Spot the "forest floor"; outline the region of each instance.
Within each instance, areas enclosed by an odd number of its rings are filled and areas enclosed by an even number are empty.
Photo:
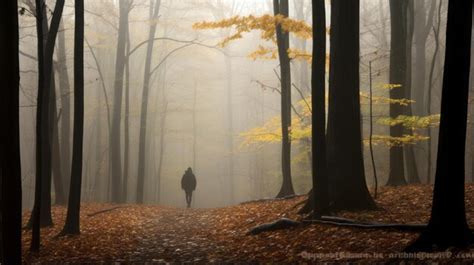
[[[54,227],[42,229],[41,250],[39,254],[29,254],[31,231],[23,230],[23,255],[25,263],[62,262],[76,263],[117,262],[131,263],[138,262],[195,262],[199,263],[216,262],[282,262],[347,261],[369,262],[374,261],[389,261],[392,253],[400,253],[406,245],[417,237],[416,232],[403,232],[393,229],[368,229],[341,227],[324,224],[305,224],[287,229],[260,233],[256,235],[246,235],[249,230],[257,225],[274,221],[283,217],[299,220],[303,218],[296,213],[300,206],[294,207],[304,200],[307,196],[298,196],[291,199],[248,202],[229,207],[210,209],[188,209],[160,206],[122,205],[118,208],[90,216],[93,213],[118,206],[113,204],[83,203],[81,213],[81,235],[59,238],[55,238],[62,227],[66,212],[64,207],[53,207],[53,219],[55,223]],[[391,223],[427,223],[430,213],[432,186],[418,185],[394,188],[382,187],[376,201],[380,209],[375,211],[366,211],[354,213],[340,212],[337,216],[364,221]],[[466,208],[470,226],[474,228],[474,185],[466,185]],[[442,263],[450,263],[454,260],[442,258],[436,259]],[[462,255],[474,254],[474,249],[462,251]],[[25,212],[23,220],[25,224],[30,214]],[[458,260],[472,263],[474,258]],[[425,258],[413,261],[427,261]]]

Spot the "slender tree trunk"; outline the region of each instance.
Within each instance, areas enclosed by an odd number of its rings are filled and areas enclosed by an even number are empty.
[[[68,208],[65,225],[60,235],[73,234],[80,234],[80,205],[81,197],[82,175],[83,151],[84,110],[84,23],[84,0],[75,0],[75,19],[74,42],[74,115],[73,138],[73,146],[70,189],[69,194]]]
[[[406,45],[407,31],[407,14],[408,0],[390,0],[391,26],[390,70],[390,84],[402,86],[393,88],[389,91],[390,99],[396,100],[403,99],[406,95],[405,93],[407,84],[406,81],[407,49]],[[404,155],[402,146],[397,145],[395,146],[390,146],[390,162],[389,177],[386,185],[393,186],[406,185],[404,170]],[[390,118],[395,119],[404,113],[405,109],[401,104],[395,103],[389,104],[390,111]],[[402,137],[404,129],[400,123],[399,125],[390,126],[390,137]]]
[[[52,102],[51,107],[52,135],[51,133],[52,141],[52,171],[54,178],[55,202],[55,204],[60,205],[66,205],[66,198],[64,190],[63,177],[61,170],[61,163],[64,162],[61,157],[60,152],[60,145],[58,131],[58,115],[56,101],[56,91],[54,81],[51,84]],[[54,80],[54,75],[53,73],[52,80]]]
[[[276,31],[278,52],[280,63],[281,91],[281,109],[282,143],[282,157],[281,161],[282,169],[282,177],[283,179],[281,188],[276,197],[278,198],[293,195],[294,192],[291,175],[291,139],[290,135],[291,125],[291,75],[290,60],[287,51],[289,48],[289,33],[284,31],[279,23],[276,27]],[[273,0],[274,11],[274,15],[281,15],[285,17],[289,17],[289,9],[288,0]]]
[[[158,16],[161,4],[161,0],[157,0],[154,6],[153,16],[149,19],[153,21],[149,28],[149,32],[146,56],[145,61],[144,80],[141,106],[140,125],[139,145],[138,158],[137,192],[137,203],[143,203],[144,195],[144,187],[146,167],[146,159],[145,155],[146,143],[147,118],[148,108],[148,98],[151,74],[150,70],[153,57],[153,48],[156,29]]]
[[[31,220],[32,230],[32,239],[30,249],[33,252],[38,252],[40,247],[40,223],[42,178],[43,167],[42,158],[43,149],[42,134],[42,116],[40,111],[43,107],[43,94],[45,89],[44,82],[44,44],[43,39],[44,35],[42,23],[43,17],[44,0],[36,0],[36,18],[37,40],[38,76],[38,91],[36,123],[36,168],[34,205],[33,207]]]
[[[44,93],[48,94],[47,99],[43,98],[44,105],[48,104],[50,106],[44,106],[38,110],[37,106],[37,115],[47,115],[47,118],[43,117],[42,122],[45,126],[41,128],[43,137],[48,137],[47,142],[43,140],[43,144],[42,165],[43,169],[41,183],[41,198],[40,227],[47,227],[53,225],[51,214],[51,167],[52,163],[51,159],[52,155],[51,149],[52,145],[52,134],[51,125],[53,124],[52,117],[52,110],[51,106],[53,100],[50,99],[53,87],[46,84],[48,78],[44,76],[43,83],[48,89]],[[44,75],[48,72],[47,60],[48,55],[46,52],[48,45],[48,39],[49,31],[47,13],[45,8],[42,9],[42,20],[41,25],[43,33],[42,42]],[[31,227],[34,221],[33,216],[34,216],[35,206],[33,206],[33,210],[26,227]],[[50,78],[54,77],[51,70]],[[36,204],[36,199],[34,203]]]
[[[95,176],[104,176],[102,172],[102,164],[104,160],[102,142],[102,110],[99,103],[98,105],[96,115],[96,134],[95,153],[96,165]],[[102,190],[101,181],[102,178],[96,177],[94,184],[96,188],[95,199],[97,201],[101,201],[103,192]],[[97,102],[101,102],[100,86],[98,86],[96,92]]]
[[[433,27],[434,38],[435,42],[435,48],[432,59],[430,68],[428,89],[427,94],[427,100],[426,104],[427,112],[427,116],[432,114],[431,106],[432,100],[432,94],[434,83],[433,85],[434,79],[434,72],[440,44],[439,35],[440,28],[441,22],[441,17],[442,1],[440,0],[439,2],[437,14],[437,23],[436,27]],[[427,154],[427,184],[431,184],[432,159],[432,130],[430,126],[427,130],[428,132],[428,136],[427,147],[428,145]]]
[[[412,99],[412,46],[414,27],[414,0],[408,0],[407,15],[407,36],[406,40],[407,50],[406,78],[405,93],[405,99]],[[412,184],[416,184],[420,183],[417,163],[414,150],[413,145],[404,145],[403,147],[405,163],[407,171],[407,179],[408,183]],[[406,107],[406,111],[405,115],[409,116],[413,116],[413,107],[411,104]],[[413,130],[410,128],[405,128],[405,134],[409,135],[413,135]]]
[[[232,59],[226,55],[225,59],[226,73],[227,79],[226,77],[226,82],[227,91],[226,89],[227,111],[227,141],[228,163],[228,170],[229,188],[230,192],[229,194],[232,204],[235,200],[234,195],[234,148],[233,125],[233,114],[232,93],[233,89],[232,68]]]
[[[196,164],[197,144],[197,128],[196,115],[197,95],[197,82],[198,81],[194,80],[193,100],[192,118],[193,130],[193,141],[192,145],[193,151],[192,156],[193,154],[192,163],[192,167],[195,173],[196,171]]]
[[[63,190],[65,193],[65,198],[67,198],[67,187],[69,187],[69,181],[66,177],[70,172],[71,150],[71,102],[69,78],[67,63],[65,33],[63,22],[61,22],[58,34],[58,46],[57,53],[58,65],[57,69],[60,89],[59,87],[60,94],[62,115],[61,114],[60,145],[59,143],[62,161],[61,166],[61,175],[63,178]]]
[[[334,210],[351,210],[374,209],[375,203],[370,195],[366,184],[362,150],[361,120],[359,86],[359,53],[360,49],[359,38],[359,1],[333,0],[331,6],[331,23],[330,50],[331,58],[329,78],[329,100],[327,138],[327,158],[330,187],[330,195]]]
[[[463,1],[449,0],[446,42],[446,49],[443,80],[441,107],[441,115],[437,163],[431,217],[426,229],[414,243],[405,250],[412,252],[421,251],[432,251],[435,244],[438,248],[445,249],[452,247],[467,247],[472,241],[472,235],[466,220],[464,190],[465,168],[465,148],[469,86],[470,62],[472,19],[472,1]]]
[[[422,116],[426,115],[425,103],[426,83],[425,81],[427,76],[426,71],[426,42],[433,23],[433,18],[437,0],[430,1],[430,8],[428,13],[426,15],[425,0],[415,1],[414,0],[415,8],[415,14],[414,35],[415,43],[413,86],[414,87],[413,94],[415,102],[414,107],[414,114],[417,115]]]
[[[1,220],[1,264],[21,264],[21,224],[22,202],[20,149],[19,116],[19,56],[18,7],[17,1],[6,1],[0,10],[0,51],[0,79],[2,83],[2,87],[0,99],[0,120],[5,127],[0,130],[0,185],[1,193],[0,198]]]
[[[327,165],[326,140],[326,108],[325,104],[326,98],[325,88],[326,54],[326,25],[325,4],[325,0],[315,0],[312,5],[313,15],[313,46],[312,79],[311,83],[312,91],[312,136],[312,176],[313,186],[312,188],[315,193],[313,197],[313,214],[320,215],[326,213],[329,207],[329,191]]]
[[[119,9],[120,13],[119,20],[119,26],[117,44],[115,69],[114,92],[114,96],[113,113],[110,140],[111,187],[111,198],[112,202],[117,203],[123,202],[122,194],[122,178],[121,145],[121,119],[123,91],[123,82],[125,66],[125,62],[126,34],[128,26],[129,0],[121,0],[119,3]]]
[[[128,192],[129,166],[130,165],[129,158],[129,151],[130,143],[129,145],[130,138],[129,127],[130,105],[130,61],[128,56],[127,56],[125,66],[125,108],[124,131],[124,159],[123,182],[122,187],[123,189],[122,194],[124,202],[127,202]],[[127,27],[127,40],[126,45],[127,43],[126,54],[128,55],[130,52],[130,33]]]
[[[54,9],[49,32],[44,25],[45,14],[46,14],[44,1],[36,0],[36,20],[38,44],[38,76],[38,87],[36,139],[36,165],[35,202],[30,220],[33,228],[31,251],[39,251],[40,241],[40,226],[47,226],[52,225],[50,202],[51,178],[51,125],[50,114],[51,78],[52,74],[53,56],[56,38],[64,5],[64,0],[58,0]],[[45,201],[41,200],[43,196],[47,199]],[[43,40],[46,36],[46,42]]]
[[[159,158],[157,182],[157,200],[159,204],[161,200],[161,180],[163,165],[163,160],[165,152],[165,146],[166,142],[165,141],[166,125],[167,111],[168,103],[165,98],[163,101],[163,106],[164,108],[160,123],[160,143]]]

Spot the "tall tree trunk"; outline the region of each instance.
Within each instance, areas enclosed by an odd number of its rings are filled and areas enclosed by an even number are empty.
[[[54,9],[49,32],[44,23],[46,11],[44,1],[36,0],[36,20],[38,44],[38,62],[39,68],[38,73],[39,77],[38,82],[38,87],[36,139],[36,166],[35,201],[31,217],[30,219],[33,227],[33,232],[31,248],[32,251],[39,251],[40,241],[40,235],[39,226],[47,226],[52,225],[50,193],[51,189],[51,134],[50,105],[53,59],[56,38],[64,6],[64,0],[58,0]],[[46,36],[46,42],[43,40]]]
[[[439,3],[437,13],[437,23],[436,27],[433,27],[434,38],[435,42],[435,48],[430,66],[429,81],[427,93],[427,100],[426,105],[427,111],[427,115],[432,115],[432,94],[434,83],[434,73],[435,67],[440,45],[439,33],[441,24],[441,19],[442,1],[440,0]],[[432,130],[430,126],[427,130],[428,134],[427,149],[427,183],[431,185],[432,159]]]
[[[71,102],[69,76],[67,64],[66,47],[64,22],[61,22],[58,34],[58,46],[57,53],[58,65],[57,69],[60,89],[61,109],[62,110],[60,136],[60,149],[62,161],[61,166],[61,175],[63,178],[63,187],[65,194],[65,198],[68,196],[67,191],[67,187],[69,187],[69,181],[66,177],[70,172],[71,150]]]
[[[51,99],[52,101],[50,113],[51,117],[50,118],[52,122],[52,130],[51,134],[52,140],[52,171],[54,178],[55,204],[60,205],[66,205],[66,198],[64,190],[63,177],[61,170],[61,164],[63,161],[60,152],[60,145],[58,131],[58,116],[56,100],[56,91],[54,79],[54,69],[52,73],[51,94],[52,92]]]
[[[406,48],[407,54],[406,74],[405,97],[407,99],[412,99],[412,47],[414,27],[414,0],[408,0],[407,13],[407,36],[406,40],[407,50]],[[408,144],[403,146],[404,156],[407,174],[407,179],[408,183],[413,184],[420,183],[416,158],[415,155],[413,145]],[[405,111],[406,111],[405,115],[409,116],[413,116],[413,107],[411,104],[406,107]],[[414,134],[412,128],[405,128],[405,134],[410,135]]]
[[[37,108],[37,115],[43,115],[43,111],[49,117],[43,118],[42,123],[49,128],[43,128],[41,133],[45,135],[44,137],[48,137],[48,144],[44,144],[43,160],[43,168],[41,184],[41,199],[40,226],[43,227],[52,226],[53,224],[51,213],[51,186],[52,160],[51,162],[52,154],[52,133],[51,126],[53,123],[52,116],[52,112],[53,99],[50,98],[53,96],[52,90],[54,87],[45,83],[50,82],[46,76],[43,79],[45,87],[50,88],[45,91],[48,95],[46,99],[43,99],[45,105],[47,104],[50,106],[44,106],[40,109]],[[41,25],[43,32],[42,42],[43,46],[43,57],[44,71],[43,73],[45,76],[48,70],[47,61],[48,54],[46,53],[46,49],[48,49],[48,41],[49,29],[46,8],[42,8],[42,20]],[[27,227],[31,227],[35,210],[35,206],[33,206],[33,211],[28,222]],[[53,80],[54,76],[51,70],[49,77]]]
[[[166,129],[165,131],[166,125],[167,111],[168,103],[165,98],[164,100],[163,98],[163,106],[164,108],[160,123],[160,143],[158,167],[157,172],[158,172],[157,181],[157,202],[160,203],[161,195],[161,180],[163,165],[163,161],[165,150],[165,137]]]
[[[361,120],[359,86],[359,53],[360,49],[359,36],[359,1],[332,0],[331,9],[331,23],[330,50],[331,58],[329,78],[329,98],[327,142],[327,159],[330,184],[330,194],[334,210],[350,210],[375,209],[375,203],[370,195],[366,185],[362,149]]]
[[[138,159],[137,191],[137,203],[143,203],[144,193],[144,187],[146,167],[146,159],[145,155],[146,143],[147,116],[148,110],[148,98],[151,74],[150,70],[153,57],[153,48],[158,16],[161,4],[161,0],[157,0],[154,5],[154,10],[150,20],[152,20],[149,30],[147,49],[145,61],[144,79],[142,97],[141,105],[140,124],[139,144]],[[150,8],[153,8],[151,5]]]
[[[225,56],[226,77],[226,84],[227,118],[227,145],[228,159],[227,157],[228,163],[228,169],[229,191],[230,191],[229,196],[232,204],[235,200],[234,195],[234,148],[233,125],[233,114],[232,93],[233,89],[232,70],[232,58],[228,56]]]
[[[114,96],[113,113],[110,140],[110,146],[111,186],[111,201],[115,203],[123,202],[122,193],[122,178],[121,145],[121,119],[123,90],[123,82],[125,66],[125,62],[126,34],[128,26],[128,17],[130,4],[128,0],[119,1],[119,10],[120,14],[119,19],[119,26],[117,44],[115,69],[114,92]]]
[[[1,264],[21,264],[22,260],[21,241],[21,224],[22,202],[20,149],[19,114],[19,43],[18,20],[18,5],[16,0],[5,1],[0,10],[0,79],[2,83],[2,89],[0,93],[0,119],[4,127],[0,131],[0,186],[1,234]]]
[[[407,31],[407,14],[408,0],[390,0],[391,28],[390,68],[390,84],[402,86],[390,89],[390,99],[397,100],[403,99],[406,95],[404,92],[406,89],[406,81],[407,49],[406,45]],[[406,183],[404,171],[404,162],[403,147],[398,145],[394,146],[390,146],[390,162],[389,177],[386,185],[391,186],[405,185]],[[389,104],[390,112],[390,118],[394,119],[403,114],[405,110],[401,104],[393,103]],[[399,125],[390,126],[390,137],[402,137],[404,129],[400,123]]]
[[[30,217],[32,228],[32,238],[30,248],[31,252],[38,252],[40,245],[40,221],[41,201],[42,179],[42,171],[43,173],[42,164],[43,142],[41,141],[42,137],[42,116],[40,111],[43,107],[43,94],[45,89],[44,82],[44,44],[43,40],[44,34],[42,25],[44,2],[43,0],[35,0],[36,8],[36,18],[37,40],[38,76],[38,93],[36,123],[36,168],[34,204],[31,219]]]
[[[472,241],[472,235],[466,220],[464,190],[465,168],[465,146],[467,121],[470,65],[472,19],[472,1],[463,1],[449,0],[446,40],[446,47],[441,104],[441,115],[437,163],[431,215],[427,228],[414,243],[405,250],[412,252],[421,251],[432,251],[434,245],[445,250],[450,247],[467,247]]]
[[[289,33],[284,31],[281,25],[277,23],[276,28],[276,33],[279,59],[280,61],[281,95],[281,118],[282,140],[282,157],[281,161],[282,171],[282,185],[280,190],[276,197],[278,198],[293,195],[294,191],[291,175],[291,140],[290,136],[291,124],[291,75],[290,60],[287,51],[289,48]],[[274,15],[281,15],[285,17],[289,17],[289,9],[288,0],[273,0]]]
[[[413,94],[415,102],[413,110],[415,115],[423,116],[426,115],[425,102],[426,83],[425,81],[427,77],[426,70],[426,44],[429,33],[433,24],[434,13],[437,0],[430,1],[430,8],[428,14],[426,14],[425,0],[419,0],[414,2],[415,6],[415,18],[414,31],[415,47],[413,77],[413,88],[414,86]]]
[[[101,173],[102,168],[102,164],[104,160],[102,142],[102,111],[99,103],[96,112],[96,132],[95,153],[96,165],[95,176],[104,176],[102,172]],[[102,178],[96,177],[94,184],[96,188],[95,199],[97,201],[101,201],[103,192],[101,188]],[[101,102],[101,97],[100,86],[98,86],[96,92],[96,97],[98,102]]]
[[[312,189],[315,193],[313,197],[313,214],[318,215],[327,213],[329,205],[329,190],[328,181],[326,145],[326,99],[325,92],[326,50],[326,25],[325,4],[325,0],[314,0],[312,5],[313,26],[312,79],[311,83],[312,91],[312,125],[312,177],[313,185]]]
[[[195,172],[196,172],[196,168],[197,140],[197,126],[196,115],[197,95],[197,82],[195,78],[194,82],[193,99],[192,116],[193,134],[192,153],[193,156],[192,161],[192,167],[194,171]]]
[[[84,32],[84,0],[75,0],[75,19],[74,42],[74,115],[73,138],[73,146],[70,188],[69,195],[68,208],[65,225],[60,235],[73,234],[80,234],[80,206],[81,196],[82,174],[83,152],[83,140],[84,118]]]
[[[129,167],[130,166],[129,155],[129,151],[130,143],[129,145],[130,138],[129,127],[130,105],[130,62],[129,58],[130,50],[130,33],[127,27],[126,55],[127,54],[125,66],[125,102],[124,135],[124,162],[122,191],[123,201],[127,203],[128,191]]]

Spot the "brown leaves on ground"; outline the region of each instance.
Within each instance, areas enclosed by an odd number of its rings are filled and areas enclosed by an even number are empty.
[[[84,203],[81,209],[81,235],[55,238],[62,228],[66,212],[65,207],[53,207],[54,227],[42,229],[42,246],[39,254],[30,254],[28,249],[31,238],[31,231],[25,230],[23,234],[24,259],[26,263],[35,262],[141,262],[145,261],[166,262],[289,262],[305,262],[331,260],[367,260],[357,255],[384,253],[386,261],[388,253],[398,253],[411,241],[417,237],[417,233],[403,232],[391,229],[367,229],[340,227],[318,224],[307,224],[288,229],[262,233],[254,236],[246,235],[250,228],[282,218],[301,219],[297,214],[298,207],[294,207],[307,197],[300,196],[292,199],[251,202],[229,207],[213,209],[184,209],[160,206],[147,206],[129,205],[89,217],[89,214],[116,206],[110,204]],[[377,201],[380,211],[340,212],[338,216],[364,221],[391,223],[427,223],[430,214],[432,189],[430,186],[419,185],[394,188],[385,187],[381,189]],[[466,185],[466,206],[468,218],[472,228],[474,225],[471,200],[474,195],[474,185]],[[30,214],[25,213],[23,220],[25,224]],[[348,253],[352,253],[357,256],[347,257]],[[380,259],[372,256],[369,260]]]

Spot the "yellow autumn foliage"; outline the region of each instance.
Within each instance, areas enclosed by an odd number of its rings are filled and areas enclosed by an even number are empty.
[[[312,27],[306,23],[306,22],[285,17],[281,15],[274,16],[272,15],[266,14],[261,16],[255,16],[251,15],[247,16],[234,16],[230,18],[217,21],[208,21],[198,22],[193,25],[193,29],[197,30],[231,28],[235,28],[235,32],[222,40],[219,45],[223,47],[227,45],[231,41],[242,38],[242,34],[250,32],[254,30],[261,30],[261,38],[264,40],[275,42],[275,25],[280,25],[284,31],[293,33],[296,36],[303,39],[312,39]]]
[[[376,105],[397,104],[403,106],[407,106],[411,104],[416,102],[413,100],[408,99],[404,98],[398,99],[393,99],[388,97],[376,96],[372,96],[372,105]],[[370,103],[369,99],[370,99],[369,95],[366,93],[360,92],[361,99],[361,103],[362,105]]]
[[[275,116],[268,121],[262,126],[253,128],[240,134],[242,140],[241,147],[260,147],[266,144],[277,143],[281,142],[282,137],[281,130],[281,120],[279,116]],[[290,139],[294,142],[298,143],[305,139],[311,139],[311,118],[312,114],[311,107],[311,96],[310,96],[296,103],[295,107],[298,111],[300,117],[293,117],[292,122],[292,126],[290,129]],[[401,125],[406,128],[410,128],[415,131],[422,129],[439,126],[440,114],[425,116],[411,116],[401,115],[394,119],[388,118],[379,118],[376,123],[380,125],[389,126]],[[400,137],[393,137],[386,135],[373,135],[373,145],[398,146],[414,144],[418,142],[427,140],[430,138],[415,132],[412,135],[406,134]],[[369,144],[369,138],[363,140],[364,144]],[[400,104],[398,101],[390,104]],[[374,99],[374,101],[380,101],[380,99]],[[388,103],[385,99],[383,102]]]
[[[438,113],[437,115],[421,116],[414,116],[400,115],[395,118],[381,118],[377,120],[377,124],[391,126],[401,125],[406,128],[417,129],[421,129],[439,126],[440,120],[440,116]]]
[[[281,125],[281,119],[279,116],[275,116],[268,121],[262,126],[253,128],[248,131],[241,133],[240,136],[242,139],[241,147],[255,146],[259,147],[264,144],[275,143],[281,142],[282,138]],[[310,97],[298,102],[296,106],[299,110],[300,116],[303,118],[295,117],[292,118],[292,125],[289,129],[290,139],[294,142],[298,142],[302,140],[311,138],[311,111],[309,108],[311,104],[311,100]]]
[[[373,135],[373,137],[372,141],[373,145],[378,145],[382,144],[388,146],[395,146],[412,145],[418,143],[416,142],[424,141],[429,139],[429,137],[414,133],[413,135],[404,134],[402,137],[393,137],[385,135]],[[369,143],[369,139],[364,139],[364,144],[368,145]]]
[[[265,47],[261,45],[259,45],[259,47],[253,52],[248,55],[249,58],[253,60],[262,59],[267,60],[271,60],[276,59],[278,55],[278,51],[273,47]]]

